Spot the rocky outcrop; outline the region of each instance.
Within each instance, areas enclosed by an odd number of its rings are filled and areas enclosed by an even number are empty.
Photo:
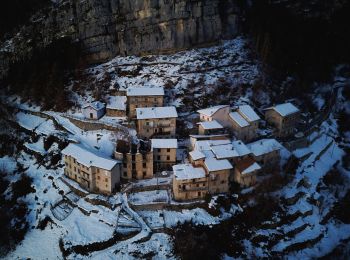
[[[141,55],[151,53],[167,53],[197,46],[211,44],[221,39],[235,36],[238,31],[238,15],[239,11],[235,0],[64,0],[53,6],[40,11],[27,23],[15,37],[9,41],[2,44],[0,52],[0,79],[6,74],[6,70],[12,62],[31,56],[33,49],[44,47],[59,38],[68,37],[75,41],[79,41],[85,58],[90,63],[96,63],[103,62],[117,55]]]

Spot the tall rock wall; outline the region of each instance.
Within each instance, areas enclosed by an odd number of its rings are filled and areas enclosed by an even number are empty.
[[[211,44],[218,40],[233,37],[238,33],[238,17],[239,11],[234,0],[65,0],[52,7],[38,12],[31,20],[11,41],[3,44],[0,53],[0,77],[6,75],[6,68],[11,62],[22,59],[30,55],[35,48],[42,47],[61,37],[69,37],[73,40],[80,41],[84,56],[89,63],[96,63],[103,62],[117,55],[140,55],[150,53],[166,53],[197,46]]]

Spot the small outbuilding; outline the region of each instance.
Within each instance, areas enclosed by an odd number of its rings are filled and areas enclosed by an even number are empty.
[[[105,104],[99,101],[94,101],[83,106],[82,108],[82,112],[85,118],[88,119],[94,119],[96,120],[100,118],[104,115],[106,111]]]

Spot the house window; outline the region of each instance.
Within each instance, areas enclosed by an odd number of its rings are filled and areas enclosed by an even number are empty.
[[[224,179],[222,182],[221,180],[221,184],[224,184],[225,183]]]
[[[100,180],[100,176],[97,176],[97,179]]]
[[[105,178],[105,182],[108,182],[108,178]]]
[[[143,163],[143,168],[146,168],[146,163]]]
[[[169,161],[170,160],[170,156],[167,156],[167,160]]]
[[[199,184],[196,184],[196,187],[199,187]]]
[[[143,175],[143,177],[146,177],[147,174],[144,170]]]
[[[157,156],[157,160],[160,160],[160,156]]]
[[[124,177],[127,177],[127,172],[125,170],[124,175]]]
[[[123,166],[125,169],[127,166],[127,165],[124,161]]]
[[[167,152],[170,152],[170,149],[168,147]]]
[[[205,184],[204,182],[202,186],[203,186],[204,188]]]
[[[159,154],[161,151],[161,149],[158,149]]]
[[[100,171],[101,170],[97,169],[97,173],[100,173]]]
[[[202,196],[201,195],[201,192],[198,192],[198,197]]]
[[[76,167],[74,167],[74,171],[76,172]]]

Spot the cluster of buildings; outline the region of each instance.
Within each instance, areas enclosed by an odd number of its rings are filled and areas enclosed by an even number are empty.
[[[190,135],[190,145],[187,163],[178,164],[177,155],[178,143],[176,138],[176,122],[178,115],[175,107],[164,106],[164,88],[129,88],[124,96],[110,97],[110,103],[106,105],[98,101],[86,105],[83,109],[84,117],[91,119],[97,119],[106,114],[110,116],[128,116],[129,120],[135,122],[138,137],[137,141],[131,141],[117,140],[113,160],[99,157],[76,144],[70,144],[63,151],[66,176],[76,181],[85,188],[91,191],[111,194],[119,184],[121,179],[127,180],[152,178],[155,172],[173,170],[172,188],[175,200],[188,200],[204,198],[208,194],[224,193],[229,192],[232,183],[237,183],[245,188],[256,184],[258,174],[266,172],[270,173],[278,170],[280,166],[280,152],[283,147],[276,139],[264,139],[258,140],[258,129],[263,121],[250,105],[238,106],[232,109],[227,105],[221,105],[199,110],[198,135]],[[276,129],[274,133],[276,137],[286,137],[292,134],[299,120],[299,111],[292,103],[285,103],[265,109],[265,121]]]

